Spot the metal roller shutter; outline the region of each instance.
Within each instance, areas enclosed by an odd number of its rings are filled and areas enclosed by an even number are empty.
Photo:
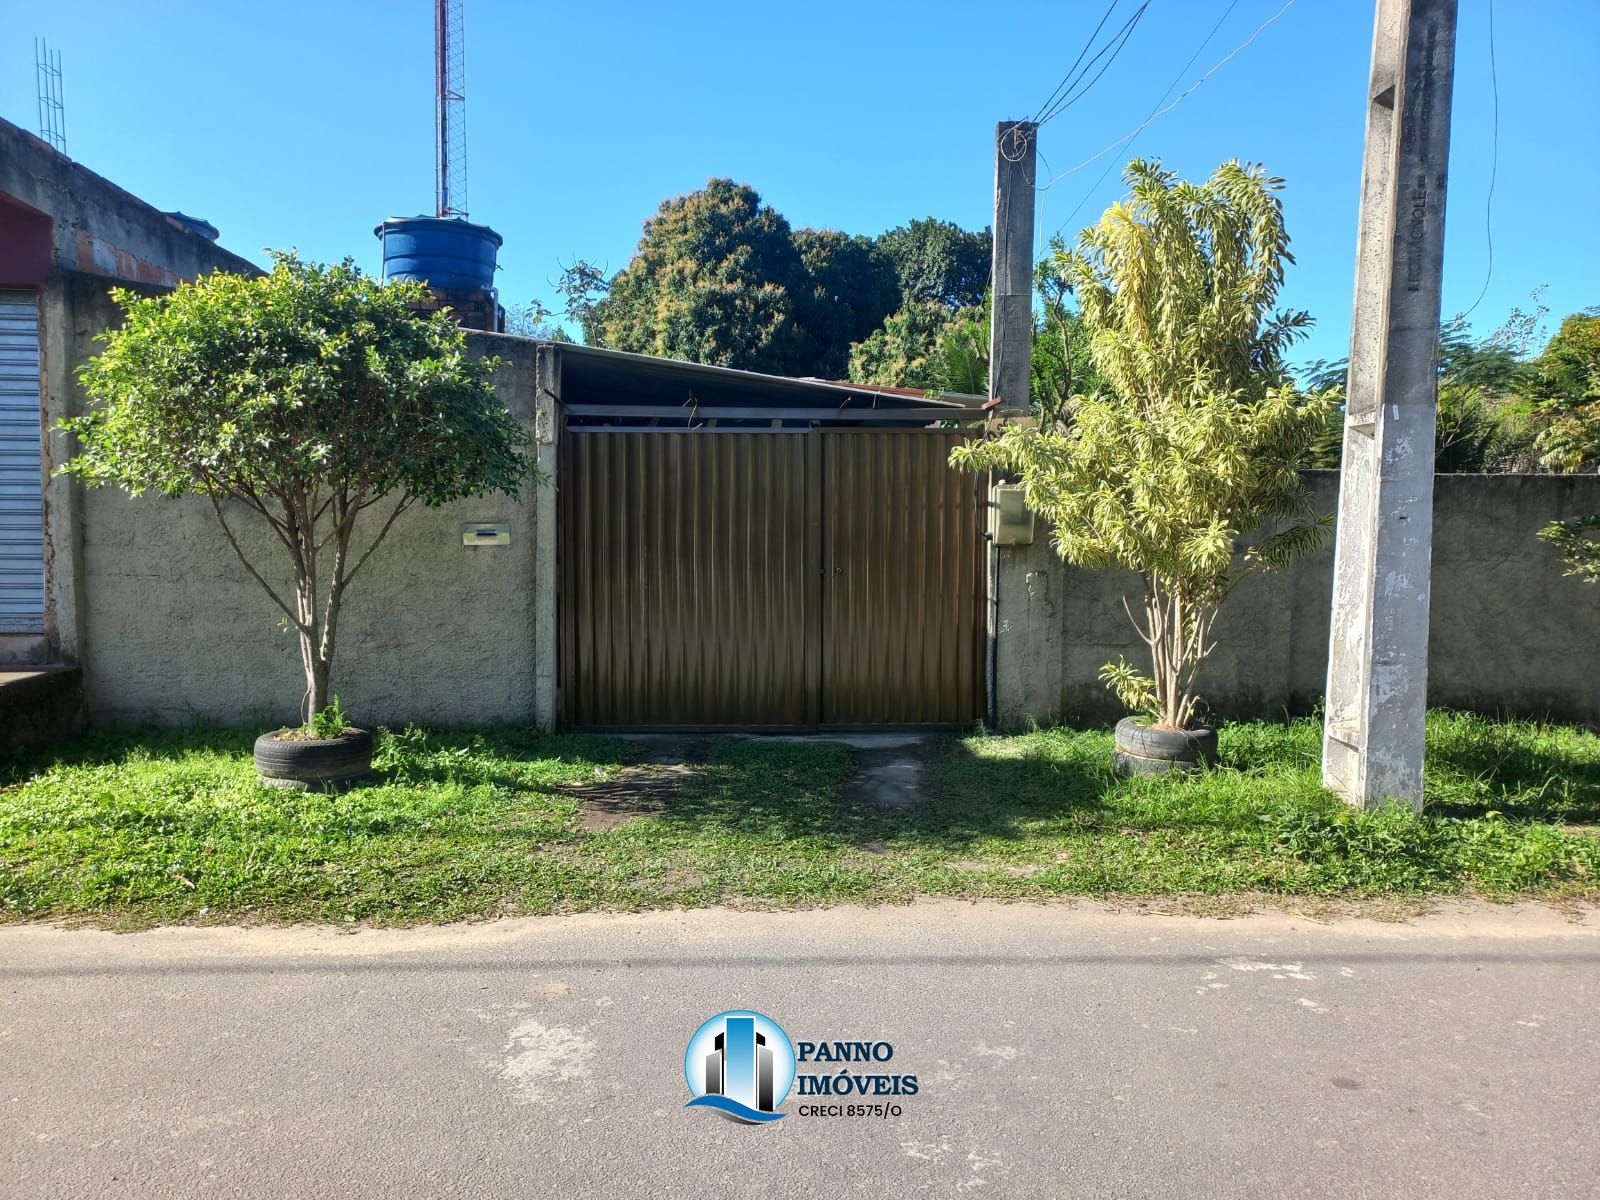
[[[0,633],[41,633],[44,628],[44,590],[38,304],[34,292],[0,292]]]

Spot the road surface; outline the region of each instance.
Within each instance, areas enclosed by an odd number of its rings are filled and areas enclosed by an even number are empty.
[[[896,908],[768,914],[720,910],[505,921],[427,930],[169,929],[126,935],[25,926],[0,928],[0,1196],[13,1197],[659,1197],[982,1195],[1000,1197],[1597,1197],[1600,1184],[1600,920],[1531,907],[1459,909],[1406,924],[1269,915],[1227,920],[1117,913],[1094,907],[929,903]],[[917,1075],[916,1096],[855,1098],[855,1104],[899,1104],[899,1116],[802,1116],[817,1097],[788,1096],[784,1118],[755,1127],[686,1105],[685,1044],[703,1020],[740,1007],[768,1014],[795,1040],[889,1042],[892,1062],[846,1069]],[[803,1063],[801,1073],[837,1072],[837,1064]]]

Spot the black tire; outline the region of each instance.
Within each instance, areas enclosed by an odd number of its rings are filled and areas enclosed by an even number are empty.
[[[277,731],[261,735],[254,744],[254,761],[259,777],[269,785],[302,790],[332,790],[346,787],[370,779],[374,740],[370,731],[353,729],[336,739],[322,740],[298,738],[279,738]]]
[[[1216,729],[1204,725],[1184,730],[1155,729],[1132,716],[1118,722],[1115,732],[1114,762],[1119,776],[1166,774],[1174,771],[1191,772],[1216,762],[1218,755]]]

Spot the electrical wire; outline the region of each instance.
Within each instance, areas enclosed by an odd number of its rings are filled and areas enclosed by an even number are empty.
[[[1088,93],[1116,60],[1131,38],[1133,32],[1153,0],[1145,0],[1112,39],[1085,65],[1079,77],[1080,82],[1094,64],[1109,51],[1110,57],[1095,75],[1079,89],[1064,96],[1034,123],[1040,127],[1054,119]]]
[[[1063,91],[1073,86],[1073,76],[1084,56],[1094,43],[1106,23],[1119,4],[1121,0],[1112,0],[1089,38],[1084,44],[1078,55],[1054,90],[1039,107],[1031,123],[1038,124],[1040,115],[1044,113]]]
[[[1483,286],[1477,298],[1462,316],[1470,316],[1483,301],[1492,281],[1494,265],[1494,248],[1492,224],[1492,207],[1497,174],[1499,142],[1499,107],[1494,22],[1494,0],[1489,0],[1488,7],[1489,55],[1490,60],[1493,103],[1493,135],[1491,169],[1485,207],[1485,224],[1487,248],[1487,269]]]
[[[1162,116],[1176,108],[1185,99],[1211,78],[1215,73],[1250,45],[1270,26],[1282,17],[1298,0],[1287,0],[1283,7],[1261,25],[1243,42],[1237,46],[1215,64],[1183,93],[1130,132],[1116,139],[1102,149],[1081,162],[1057,175],[1046,183],[1041,190],[1047,190],[1062,180],[1088,167],[1147,128]]]
[[[1147,124],[1178,84],[1183,80],[1194,63],[1209,44],[1241,0],[1232,0],[1200,44],[1166,87],[1145,119]],[[1094,194],[1120,160],[1120,157],[1111,161],[1067,216],[1057,227],[1056,232],[1070,223]],[[1126,155],[1141,130],[1136,129],[1123,145],[1122,156]]]

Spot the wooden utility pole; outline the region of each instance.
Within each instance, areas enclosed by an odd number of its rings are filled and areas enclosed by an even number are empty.
[[[1025,416],[1030,413],[1033,270],[1037,126],[1029,121],[1000,121],[995,130],[995,185],[991,282],[992,301],[989,358],[989,396],[1000,401],[995,411],[1000,416]],[[1000,552],[995,540],[998,509],[995,491],[990,491],[985,536],[987,548],[985,670],[986,724],[995,729],[998,715],[998,596],[1000,580]]]
[[[1438,341],[1457,0],[1378,0],[1369,95],[1338,520],[1323,754],[1323,782],[1353,804],[1369,808],[1394,799],[1421,809],[1429,620]]]
[[[992,284],[993,299],[989,373],[990,396],[1000,398],[999,413],[1021,415],[1030,412],[1033,269],[1037,127],[1028,121],[1001,121],[996,130],[996,178],[993,231]]]

